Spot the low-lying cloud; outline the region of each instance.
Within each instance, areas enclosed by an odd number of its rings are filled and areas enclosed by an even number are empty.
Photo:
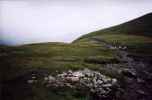
[[[152,2],[147,0],[134,0],[133,2],[130,0],[94,0],[2,0],[0,3],[1,10],[0,15],[0,41],[2,41],[8,44],[24,44],[28,43],[47,42],[70,42],[82,35],[90,32],[122,23],[135,18],[143,15],[152,11]]]

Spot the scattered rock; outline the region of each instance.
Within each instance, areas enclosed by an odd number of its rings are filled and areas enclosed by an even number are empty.
[[[32,84],[38,81],[36,80],[27,80],[28,85],[29,84]]]
[[[50,79],[48,77],[44,77],[44,80],[47,81]]]
[[[104,84],[101,86],[106,87],[111,87],[113,85],[111,84]]]
[[[138,94],[145,95],[147,94],[142,90],[138,90],[136,91]]]
[[[112,80],[112,84],[116,84],[117,83],[117,79],[113,78]]]
[[[137,77],[136,72],[135,72],[130,69],[123,69],[121,72],[123,75],[131,78],[136,78]]]
[[[78,77],[83,77],[84,75],[82,72],[78,71],[77,72],[73,72],[73,76]]]
[[[34,76],[32,76],[32,79],[36,79],[36,77]]]
[[[54,81],[55,79],[53,76],[49,75],[48,78],[49,81]]]
[[[137,78],[137,82],[140,83],[145,83],[145,81],[143,79]]]

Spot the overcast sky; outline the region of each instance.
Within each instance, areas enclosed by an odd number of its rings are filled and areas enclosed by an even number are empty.
[[[138,17],[148,13],[152,12],[152,1],[150,0],[1,0],[0,3],[0,41],[2,42],[13,44],[22,44],[42,42],[70,42],[82,35],[87,33],[108,27],[122,23]]]

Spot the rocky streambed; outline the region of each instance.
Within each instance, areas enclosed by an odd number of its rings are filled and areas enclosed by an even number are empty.
[[[152,58],[150,57],[146,58],[148,57],[139,56],[138,54],[134,54],[129,52],[127,46],[123,46],[111,44],[103,40],[105,39],[92,38],[92,40],[98,43],[104,44],[107,49],[115,50],[116,58],[122,63],[120,64],[106,64],[106,68],[108,68],[110,72],[110,70],[111,70],[116,73],[118,73],[117,76],[121,76],[121,78],[117,78],[118,81],[120,86],[119,88],[119,92],[116,93],[117,97],[116,100],[152,100],[152,75],[151,60]]]

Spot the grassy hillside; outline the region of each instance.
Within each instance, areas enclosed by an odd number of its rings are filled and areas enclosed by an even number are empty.
[[[55,91],[50,89],[50,90],[46,88],[42,85],[37,85],[32,87],[27,84],[25,84],[31,72],[39,72],[39,74],[48,74],[46,73],[56,74],[56,72],[60,73],[64,71],[73,70],[77,70],[87,68],[94,70],[101,70],[104,74],[108,73],[112,76],[114,76],[110,72],[103,67],[103,69],[100,67],[106,63],[113,63],[117,62],[115,55],[113,51],[106,48],[100,44],[91,43],[87,42],[87,43],[70,44],[60,43],[45,43],[26,45],[13,47],[7,46],[1,46],[0,49],[0,59],[1,57],[0,67],[2,74],[1,80],[6,86],[6,90],[4,91],[7,91],[6,95],[11,95],[9,96],[4,96],[7,97],[3,100],[9,100],[10,98],[13,100],[19,100],[24,98],[26,100],[48,100],[51,98],[55,98],[52,100],[86,100],[88,99],[84,96],[76,97],[71,95],[75,95],[79,94],[79,92],[71,89],[57,90],[55,90],[62,94],[56,94],[52,91]],[[13,87],[12,84],[17,84]],[[13,93],[13,96],[8,93]],[[24,92],[19,92],[19,91],[23,91]]]
[[[98,69],[98,62],[95,62],[89,63],[88,59],[92,59],[96,61],[100,61],[99,63],[106,63],[113,61],[114,63],[116,59],[115,58],[113,51],[111,50],[106,49],[105,47],[98,44],[88,43],[74,44],[54,43],[43,43],[41,44],[35,44],[27,45],[16,47],[1,47],[1,57],[5,58],[5,64],[2,66],[5,66],[6,69],[7,70],[3,72],[10,71],[12,71],[8,73],[11,75],[7,75],[5,76],[13,77],[14,71],[16,72],[18,69],[20,72],[20,73],[24,73],[22,71],[27,70],[36,69],[46,69],[52,71],[50,72],[55,72],[56,70],[61,71],[67,70],[70,69],[76,70],[85,68],[86,67],[93,69]],[[10,65],[12,69],[13,70],[8,70],[6,67],[8,65]],[[22,70],[21,72],[19,69],[23,69]],[[18,73],[14,73],[17,74],[19,74]],[[11,74],[12,72],[12,76]]]
[[[103,34],[110,34],[110,33],[114,34],[112,33],[117,34],[124,34],[139,35],[148,36],[152,36],[152,28],[151,30],[152,24],[152,13],[150,13],[148,14],[143,16],[128,22],[115,26],[114,26],[110,28],[103,29],[98,31],[93,32],[83,36],[76,40],[77,41],[80,39],[86,38],[94,36],[97,36]]]
[[[80,95],[78,90],[68,89],[67,88],[58,90],[53,90],[49,88],[45,88],[43,85],[37,84],[33,86],[25,84],[24,78],[28,77],[28,74],[32,72],[47,73],[55,74],[70,70],[77,70],[87,68],[92,70],[96,70],[107,76],[117,78],[120,83],[123,83],[123,88],[126,94],[124,92],[124,97],[130,97],[130,91],[127,86],[126,76],[121,73],[120,72],[124,69],[128,68],[129,63],[120,61],[121,58],[118,59],[117,50],[115,49],[111,49],[107,48],[107,44],[108,45],[116,46],[117,48],[122,47],[128,47],[124,50],[133,54],[132,55],[140,57],[144,57],[145,60],[148,57],[152,57],[152,14],[149,14],[136,19],[120,25],[90,33],[81,37],[70,44],[62,43],[41,43],[33,44],[18,46],[0,46],[0,71],[1,69],[0,79],[2,83],[6,89],[4,94],[6,98],[3,100],[23,100],[23,97],[25,97],[24,100],[80,100],[88,100],[88,95]],[[143,74],[144,72],[140,75],[138,76],[146,77],[147,74]],[[133,85],[137,85],[136,81],[133,80]],[[128,99],[120,98],[119,100],[130,100]],[[149,74],[151,70],[148,69]],[[132,88],[133,92],[132,95],[135,92]],[[133,95],[134,98],[138,96]],[[130,74],[133,76],[131,72],[128,73]],[[142,69],[138,71],[141,72]]]
[[[148,55],[152,53],[152,46],[151,48],[152,42],[151,34],[152,32],[152,14],[148,14],[146,15],[141,17],[123,24],[109,28],[90,33],[81,37],[70,44],[60,43],[45,43],[26,45],[13,47],[5,46],[0,46],[0,56],[5,64],[13,66],[13,69],[24,68],[22,69],[39,68],[45,68],[50,69],[50,71],[54,72],[54,70],[63,70],[71,68],[73,69],[77,69],[86,67],[97,68],[95,67],[100,61],[98,60],[103,60],[102,64],[103,63],[105,62],[114,61],[115,57],[114,50],[107,49],[104,44],[105,43],[100,43],[93,41],[93,38],[99,39],[116,46],[127,46],[127,49],[131,51],[138,52],[145,55],[147,54]],[[96,60],[94,61],[96,62],[92,63],[87,62],[89,58],[90,59]],[[10,60],[7,59],[12,59]]]
[[[128,50],[132,50],[136,52],[145,53],[147,52],[148,54],[151,53],[152,47],[151,48],[152,42],[152,14],[150,13],[134,20],[109,28],[105,29],[90,33],[79,38],[72,43],[75,43],[85,41],[85,42],[90,41],[93,39],[91,38],[96,38],[102,40],[103,40],[114,45],[121,45],[126,46],[131,49]],[[145,51],[146,50],[148,51]]]

